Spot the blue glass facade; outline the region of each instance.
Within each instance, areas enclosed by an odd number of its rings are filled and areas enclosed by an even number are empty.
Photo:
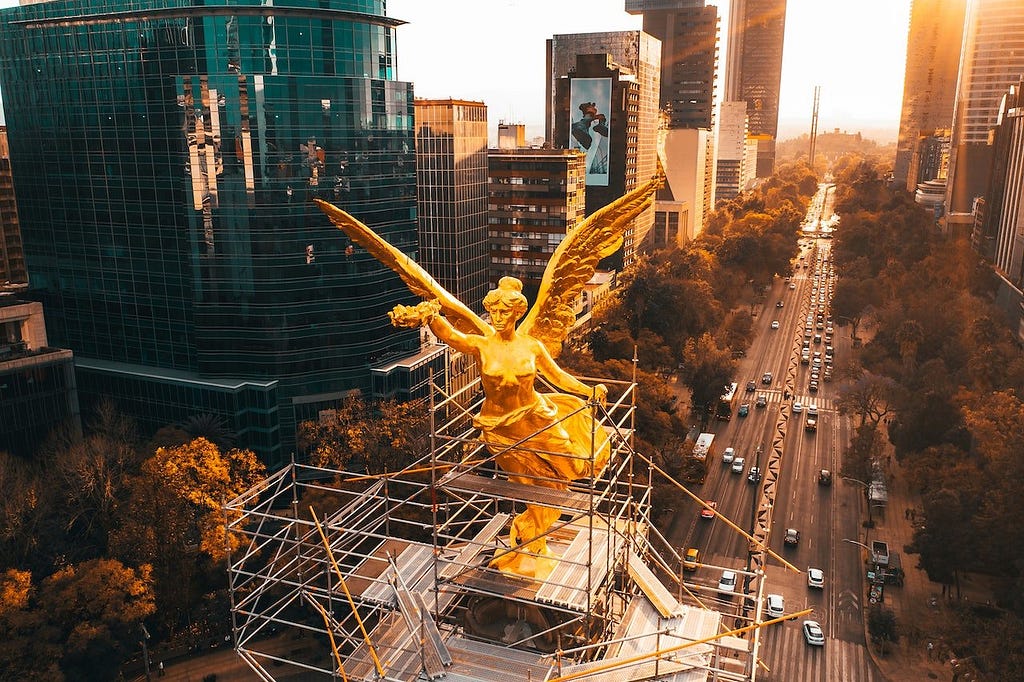
[[[72,349],[81,361],[96,360],[82,386],[84,400],[94,391],[114,395],[123,409],[153,421],[166,409],[166,385],[186,373],[189,394],[205,380],[217,394],[227,379],[276,384],[277,407],[264,406],[265,389],[234,393],[238,414],[229,421],[241,428],[249,394],[261,396],[253,409],[269,415],[260,432],[280,432],[275,443],[252,444],[271,464],[286,457],[300,404],[304,414],[352,390],[370,391],[370,365],[418,348],[418,334],[390,328],[385,311],[412,298],[398,279],[334,228],[310,201],[315,196],[341,205],[414,257],[417,243],[412,85],[393,81],[394,26],[401,23],[385,17],[382,0],[276,0],[272,6],[255,2],[60,0],[0,11],[0,75],[31,295],[44,303],[51,343]],[[145,366],[137,381],[126,382],[121,374],[102,381],[102,361]]]

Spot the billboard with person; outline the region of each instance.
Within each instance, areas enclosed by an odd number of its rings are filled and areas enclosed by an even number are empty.
[[[586,152],[586,185],[591,186],[608,186],[610,112],[612,83],[610,78],[573,78],[570,83],[570,132],[569,147]]]

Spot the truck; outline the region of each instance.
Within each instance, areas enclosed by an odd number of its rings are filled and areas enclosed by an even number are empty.
[[[710,433],[700,433],[696,441],[691,456],[699,461],[704,461],[709,453],[716,434]]]
[[[877,567],[887,567],[889,564],[889,550],[886,542],[876,540],[871,542],[871,559],[873,564]]]

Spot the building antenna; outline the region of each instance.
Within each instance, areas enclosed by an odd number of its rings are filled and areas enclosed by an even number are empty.
[[[813,169],[814,165],[816,138],[817,133],[819,110],[820,94],[821,86],[819,85],[814,87],[814,97],[810,136],[808,165]]]

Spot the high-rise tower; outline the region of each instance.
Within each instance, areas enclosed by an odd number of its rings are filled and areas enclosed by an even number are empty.
[[[786,0],[730,0],[728,50],[724,101],[746,101],[749,134],[758,140],[757,177],[767,177],[773,173],[775,161],[775,148],[778,126],[780,87],[785,24]]]
[[[971,231],[975,219],[972,214],[975,199],[985,193],[992,157],[989,136],[998,119],[1000,102],[1011,85],[1017,83],[1024,69],[1024,4],[1016,0],[969,0],[953,118],[950,161],[946,195],[946,229],[948,233],[965,234]]]
[[[395,304],[413,302],[405,286],[373,257],[351,244],[310,201],[316,196],[342,206],[412,256],[417,248],[412,85],[393,80],[394,29],[403,22],[386,17],[382,0],[278,0],[272,5],[252,0],[213,5],[193,0],[55,0],[0,12],[0,70],[16,192],[33,298],[44,302],[50,341],[74,351],[82,403],[106,394],[151,428],[199,413],[217,414],[272,465],[289,454],[296,425],[353,392],[369,394],[373,367],[419,348],[419,334],[392,329],[385,313]]]
[[[548,102],[546,111],[547,137],[552,147],[582,149],[586,155],[586,209],[588,215],[652,178],[657,170],[658,109],[661,44],[657,39],[641,31],[556,35],[547,43]],[[624,236],[623,261],[628,265],[641,249],[653,223],[654,210],[647,210],[635,219]]]
[[[693,232],[701,232],[705,216],[712,210],[715,199],[715,142],[713,133],[715,109],[715,82],[717,78],[719,26],[717,7],[705,4],[704,0],[626,0],[625,9],[632,14],[643,14],[643,31],[662,41],[660,100],[665,116],[665,157],[666,186],[658,195],[657,213],[670,213],[670,208],[682,203],[693,207]]]
[[[417,199],[420,252],[418,262],[446,289],[478,313],[483,313],[482,301],[488,290],[488,271],[490,260],[487,237],[488,221],[488,151],[487,108],[485,103],[450,99],[439,100],[417,99],[415,103],[416,131]]]
[[[27,283],[28,279],[21,237],[17,208],[13,188],[13,179],[11,174],[10,155],[6,128],[0,125],[0,292],[10,288],[23,288]]]
[[[907,48],[903,99],[898,144],[894,168],[894,182],[912,192],[919,183],[935,179],[933,164],[921,164],[922,146],[939,131],[947,130],[951,126],[961,52],[953,47],[961,44],[967,0],[912,0]]]

